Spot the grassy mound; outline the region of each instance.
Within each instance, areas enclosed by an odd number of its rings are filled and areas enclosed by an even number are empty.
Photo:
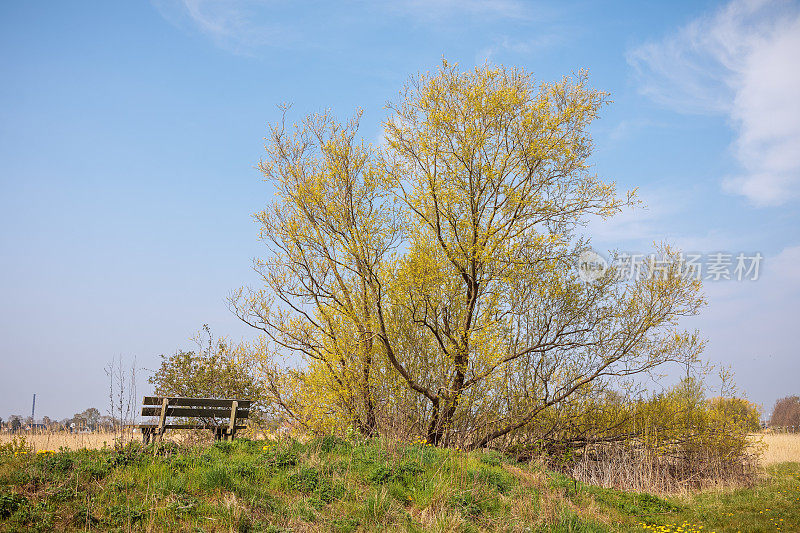
[[[773,466],[767,479],[755,488],[701,493],[687,498],[664,498],[584,485],[535,465],[517,463],[494,452],[464,452],[388,442],[372,441],[354,444],[330,436],[302,444],[296,441],[255,441],[240,439],[207,447],[183,447],[170,443],[144,447],[134,444],[118,449],[26,453],[22,450],[0,456],[0,530],[195,531],[602,531],[730,531],[800,531],[800,464],[789,463]]]

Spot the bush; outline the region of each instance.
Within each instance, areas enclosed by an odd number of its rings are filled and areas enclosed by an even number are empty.
[[[756,478],[757,457],[748,436],[759,428],[760,408],[745,399],[719,397],[707,399],[700,381],[688,377],[668,391],[643,399],[632,399],[617,392],[586,390],[579,401],[573,401],[543,413],[519,435],[519,440],[506,448],[522,461],[541,457],[549,467],[587,483],[647,492],[670,492],[703,487],[723,482],[736,485],[751,484]]]
[[[161,365],[148,380],[154,387],[154,394],[162,396],[203,397],[217,397],[246,399],[251,401],[250,420],[257,423],[263,418],[267,404],[265,397],[266,393],[261,375],[262,355],[264,349],[263,345],[235,344],[224,338],[214,339],[206,325],[196,339],[198,351],[188,351],[180,350],[171,355],[161,355]]]

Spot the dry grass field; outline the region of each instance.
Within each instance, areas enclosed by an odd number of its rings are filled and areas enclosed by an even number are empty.
[[[119,432],[71,433],[64,432],[46,431],[16,434],[17,438],[24,437],[26,444],[32,447],[34,452],[45,450],[57,451],[62,447],[70,450],[87,449],[101,449],[105,447],[113,447],[118,440],[123,444],[133,441],[141,442],[141,435],[139,430],[129,431]],[[213,441],[211,432],[205,430],[195,431],[172,430],[165,433],[164,440],[173,442],[187,444],[211,444]],[[241,436],[255,439],[280,438],[277,434],[260,432],[254,433],[247,433],[241,432]],[[11,442],[15,435],[10,433],[0,433],[0,445]],[[303,442],[308,439],[300,438],[299,441]]]
[[[81,433],[53,432],[44,431],[32,433],[23,433],[17,436],[23,436],[27,444],[33,447],[33,451],[46,450],[58,451],[61,447],[72,450],[83,449],[101,449],[105,447],[113,447],[116,439],[121,438],[123,443],[131,440],[132,436],[130,432],[117,433],[111,432]],[[0,444],[4,444],[12,441],[15,435],[8,433],[0,433]],[[136,434],[133,438],[139,438]]]
[[[759,436],[764,448],[762,459],[762,464],[766,466],[779,463],[788,462],[800,462],[800,433],[766,433]]]

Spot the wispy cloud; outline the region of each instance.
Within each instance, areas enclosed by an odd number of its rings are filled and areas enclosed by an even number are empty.
[[[396,0],[383,3],[390,10],[408,15],[422,21],[431,21],[453,16],[455,14],[485,16],[503,19],[524,19],[529,17],[529,10],[525,3],[517,0]]]
[[[743,195],[757,206],[779,205],[800,197],[800,70],[796,67],[800,52],[800,9],[794,4],[761,0],[734,0],[711,15],[696,19],[662,41],[644,44],[628,53],[628,62],[636,69],[643,93],[657,101],[682,112],[727,115],[738,134],[733,150],[743,170],[740,175],[727,177],[722,184],[726,191]]]
[[[516,40],[507,36],[503,36],[496,40],[493,44],[482,49],[475,55],[475,63],[479,65],[488,63],[492,63],[497,56],[503,53],[524,54],[529,54],[535,51],[552,45],[558,40],[554,34],[552,35],[542,35],[536,38],[527,40]]]
[[[233,53],[247,55],[262,47],[281,47],[312,46],[332,23],[363,20],[364,24],[374,23],[376,17],[383,19],[406,19],[417,25],[457,25],[467,21],[523,21],[529,18],[529,6],[518,0],[397,0],[372,1],[364,0],[327,4],[307,1],[269,0],[152,0],[154,5],[165,19],[177,26],[190,28],[207,36],[218,46]],[[315,16],[303,16],[304,11]]]
[[[218,46],[235,54],[249,55],[256,49],[263,46],[283,47],[298,42],[298,35],[294,29],[276,20],[274,15],[283,2],[275,0],[244,0],[235,2],[224,0],[153,0],[153,4],[165,19],[180,27],[189,26],[210,38]]]
[[[723,228],[705,226],[694,223],[698,209],[702,203],[702,188],[698,186],[676,188],[665,184],[657,187],[648,187],[637,190],[637,197],[642,201],[641,205],[627,208],[617,215],[609,219],[594,217],[590,219],[584,234],[590,236],[593,244],[598,250],[615,249],[628,252],[651,253],[654,243],[665,242],[685,252],[708,253],[719,250],[735,250],[747,243],[750,236],[742,232],[734,233]]]

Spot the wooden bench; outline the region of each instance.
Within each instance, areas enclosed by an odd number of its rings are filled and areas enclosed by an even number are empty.
[[[229,440],[235,438],[236,431],[247,427],[242,423],[249,418],[250,400],[144,396],[141,416],[153,416],[158,417],[158,422],[138,424],[133,427],[141,428],[144,444],[150,443],[151,438],[155,441],[162,438],[166,429],[209,429],[213,431],[215,440]],[[199,423],[166,423],[169,417],[189,419],[201,419]]]

